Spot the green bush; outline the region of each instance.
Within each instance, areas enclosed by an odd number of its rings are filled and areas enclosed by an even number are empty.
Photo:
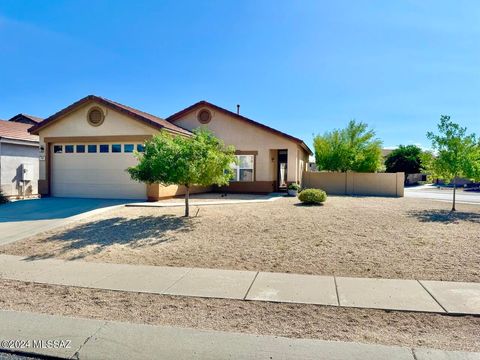
[[[320,189],[304,189],[299,193],[298,197],[301,202],[305,204],[320,204],[326,201],[327,196],[326,192]]]
[[[0,204],[8,203],[9,201],[9,199],[3,194],[1,190],[0,191]]]
[[[294,190],[299,191],[301,188],[302,187],[298,184],[296,183],[292,183],[288,186],[288,190]]]

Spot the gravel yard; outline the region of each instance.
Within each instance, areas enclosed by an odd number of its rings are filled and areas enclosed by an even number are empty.
[[[12,281],[0,280],[0,309],[7,310],[28,311],[77,317],[122,321],[147,324],[176,326],[256,334],[341,341],[349,341],[413,347],[428,347],[447,350],[480,351],[480,339],[477,332],[480,327],[480,317],[456,317],[431,314],[359,309],[296,304],[287,304],[179,297],[46,285]]]
[[[193,206],[191,213],[199,216],[186,219],[182,217],[184,208],[121,208],[0,248],[1,253],[43,258],[83,259],[89,261],[157,265],[238,269],[347,276],[447,280],[480,282],[480,206],[458,204],[458,213],[449,215],[450,203],[408,198],[332,197],[322,206],[314,207],[300,206],[296,198],[284,198],[270,202],[198,207]]]

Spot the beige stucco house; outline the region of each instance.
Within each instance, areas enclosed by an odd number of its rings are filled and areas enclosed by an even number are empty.
[[[239,162],[235,169],[235,179],[221,191],[263,193],[282,190],[291,182],[300,182],[311,152],[302,140],[289,135],[207,102],[201,101],[165,119],[160,118],[101,97],[90,95],[65,108],[31,128],[30,132],[40,137],[40,169],[39,192],[43,195],[64,197],[124,198],[153,200],[183,194],[183,188],[175,186],[166,187],[156,184],[147,185],[131,180],[125,169],[137,163],[133,151],[143,151],[143,143],[162,129],[178,136],[191,136],[191,130],[201,126],[209,129],[228,145],[232,145],[236,148]],[[198,188],[194,191],[206,191],[215,189]]]

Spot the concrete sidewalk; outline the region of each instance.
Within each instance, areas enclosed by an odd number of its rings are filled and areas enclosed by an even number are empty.
[[[431,360],[435,359],[468,360],[480,359],[480,353],[451,352],[422,348],[415,348],[305,339],[296,339],[184,328],[136,324],[75,318],[14,311],[0,311],[0,349],[70,359],[237,359],[322,359],[351,360],[360,359],[381,360],[385,359],[398,360]]]
[[[480,283],[387,279],[357,278],[276,273],[215,269],[144,266],[49,259],[43,260],[31,260],[22,257],[9,255],[0,255],[0,278],[58,285],[170,295],[290,303],[296,303],[406,311],[429,312],[448,314],[459,314],[480,315]]]

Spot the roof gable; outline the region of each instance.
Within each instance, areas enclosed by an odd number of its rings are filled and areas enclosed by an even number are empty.
[[[33,125],[35,125],[43,121],[43,119],[42,118],[26,114],[20,113],[9,119],[9,121],[14,122],[23,123]]]
[[[33,134],[38,134],[43,129],[89,102],[96,102],[119,112],[156,129],[165,129],[170,132],[185,135],[191,135],[191,132],[167,121],[158,117],[128,106],[94,95],[89,95],[63,109],[34,126],[29,131]]]
[[[210,107],[217,111],[221,112],[235,118],[236,119],[257,127],[295,142],[299,144],[305,151],[311,155],[314,155],[307,145],[300,139],[285,133],[253,120],[226,109],[218,106],[206,101],[200,101],[166,118],[166,120],[173,123],[185,115],[200,108],[205,106]]]

